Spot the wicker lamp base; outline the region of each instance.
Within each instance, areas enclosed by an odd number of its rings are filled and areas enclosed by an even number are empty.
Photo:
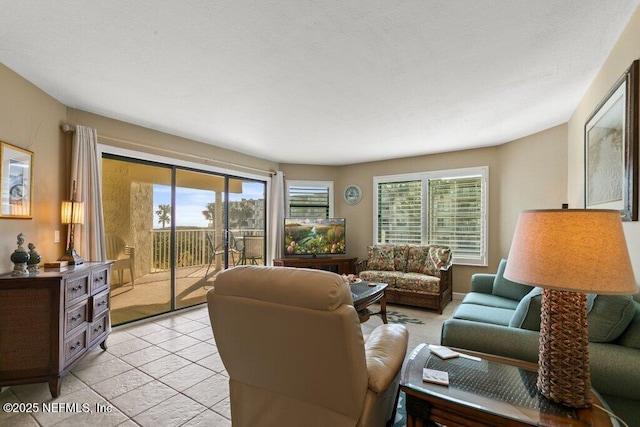
[[[544,396],[552,401],[576,408],[582,408],[591,406],[591,380],[589,366],[587,316],[587,299],[586,294],[548,289],[543,289],[539,350],[539,362],[537,387]]]

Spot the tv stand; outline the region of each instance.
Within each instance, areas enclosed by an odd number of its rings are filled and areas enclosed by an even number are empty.
[[[355,274],[356,270],[355,265],[358,257],[336,256],[314,256],[312,257],[286,257],[273,260],[274,266],[282,266],[300,268],[310,268],[326,270],[335,272],[339,274]]]

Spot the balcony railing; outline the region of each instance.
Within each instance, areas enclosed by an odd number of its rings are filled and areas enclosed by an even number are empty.
[[[218,233],[213,229],[178,229],[175,234],[176,256],[176,267],[186,267],[208,265],[214,255],[214,250],[218,247],[222,247],[223,243],[222,232]],[[171,239],[171,229],[152,229],[153,239],[153,249],[152,265],[151,272],[157,272],[166,271],[170,269]],[[248,237],[255,238],[263,238],[265,232],[260,229],[238,229],[236,230],[231,230],[236,240],[241,240]],[[214,246],[213,250],[207,243],[206,238],[207,233],[210,236]],[[259,239],[261,248],[263,246],[263,239]],[[255,246],[255,242],[251,245]],[[256,252],[254,248],[252,252]]]

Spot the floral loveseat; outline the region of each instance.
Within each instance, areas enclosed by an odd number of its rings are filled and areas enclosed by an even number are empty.
[[[387,283],[386,296],[387,302],[436,309],[440,314],[452,297],[452,275],[451,252],[449,247],[436,245],[374,245],[368,247],[368,255],[367,260],[359,261],[357,268],[358,274],[361,280]]]

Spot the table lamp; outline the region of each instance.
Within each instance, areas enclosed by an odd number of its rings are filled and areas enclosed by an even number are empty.
[[[632,294],[638,292],[638,286],[635,280],[623,230],[619,211],[610,210],[563,209],[523,211],[519,216],[504,275],[509,280],[543,288],[539,349],[537,389],[548,399],[577,409],[591,406],[591,382],[588,347],[587,293],[606,294]]]
[[[72,200],[68,201],[63,201],[61,208],[61,223],[69,225],[69,234],[68,247],[64,255],[57,260],[60,261],[66,261],[70,264],[81,264],[85,261],[76,253],[74,246],[74,232],[75,224],[82,224],[84,221],[84,203],[76,200],[76,185],[74,180],[73,182]]]

